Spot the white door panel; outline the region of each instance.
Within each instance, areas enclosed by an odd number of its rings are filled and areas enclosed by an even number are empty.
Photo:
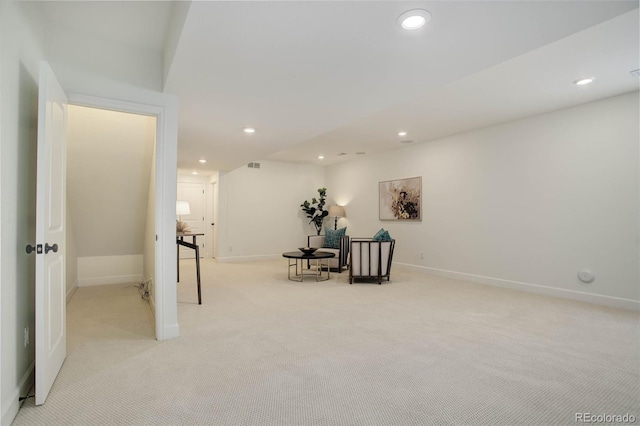
[[[185,200],[189,202],[191,214],[179,217],[188,225],[192,233],[206,233],[204,218],[205,218],[205,197],[204,192],[205,184],[198,182],[178,182],[177,195],[177,200]],[[180,246],[180,258],[195,258],[195,250]],[[204,253],[202,246],[206,236],[201,236],[196,238],[196,242],[200,247],[200,258]],[[185,241],[192,243],[192,237],[186,237]]]
[[[67,99],[55,76],[47,63],[42,61],[40,68],[39,85],[37,179],[36,220],[36,244],[43,247],[36,256],[36,287],[35,296],[36,328],[35,332],[36,348],[36,388],[35,393],[36,405],[43,404],[66,357],[66,284],[65,280],[66,246],[65,224],[66,134],[66,111]]]

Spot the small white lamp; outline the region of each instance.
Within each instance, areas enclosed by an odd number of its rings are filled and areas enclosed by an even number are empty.
[[[190,214],[190,206],[188,201],[184,200],[176,200],[176,214],[179,218],[177,221],[177,232],[183,233],[187,233],[190,231],[189,227],[186,223],[182,221],[182,215],[186,215]]]
[[[346,215],[345,210],[343,206],[334,205],[329,207],[329,216],[335,217],[334,228],[334,230],[337,230],[337,221],[339,217],[346,217]]]
[[[177,200],[176,203],[176,214],[180,216],[183,215],[190,214],[190,206],[188,201],[184,200]]]

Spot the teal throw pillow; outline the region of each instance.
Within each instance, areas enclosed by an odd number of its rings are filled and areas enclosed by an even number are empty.
[[[373,236],[373,240],[376,241],[381,241],[382,235],[383,237],[384,232],[387,232],[382,228]]]
[[[336,230],[332,230],[328,228],[325,228],[325,238],[323,248],[327,248],[340,249],[340,241],[342,237],[346,235],[346,227]]]
[[[374,236],[373,239],[375,241],[390,241],[392,240],[390,236],[389,232],[381,228]]]

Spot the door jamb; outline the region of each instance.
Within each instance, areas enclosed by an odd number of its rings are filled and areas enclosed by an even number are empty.
[[[166,265],[164,259],[175,259],[176,253],[171,254],[172,250],[176,250],[175,235],[167,235],[163,225],[169,221],[175,224],[175,209],[167,212],[163,206],[168,202],[165,192],[172,183],[165,165],[167,147],[167,122],[169,114],[165,106],[152,105],[106,98],[75,93],[67,93],[69,104],[117,111],[137,114],[155,116],[156,120],[155,209],[155,228],[156,236],[154,286],[155,329],[156,339],[161,341],[179,336],[179,329],[176,318],[170,318],[177,309],[176,288],[176,279],[172,279],[167,271],[172,265]],[[173,186],[177,184],[174,177]],[[170,237],[172,243],[168,243]]]

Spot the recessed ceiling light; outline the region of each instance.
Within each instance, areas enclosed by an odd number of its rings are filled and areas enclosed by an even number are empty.
[[[321,160],[325,158],[323,155],[319,155],[318,158],[319,159]]]
[[[242,130],[246,133],[247,133],[251,134],[256,132],[256,129],[251,127],[246,127]]]
[[[398,24],[405,30],[415,30],[420,28],[426,24],[431,18],[431,14],[427,10],[421,9],[415,9],[404,12],[400,15],[397,20]]]
[[[207,162],[208,161],[204,159],[200,159],[199,162],[203,164]]]
[[[594,80],[594,78],[592,77],[590,78],[586,78],[575,80],[573,83],[578,86],[585,85],[592,83]]]
[[[402,131],[398,133],[398,136],[405,136],[408,134],[406,133],[408,132]]]
[[[192,175],[196,175],[199,173],[197,171],[193,171],[192,174]]]

